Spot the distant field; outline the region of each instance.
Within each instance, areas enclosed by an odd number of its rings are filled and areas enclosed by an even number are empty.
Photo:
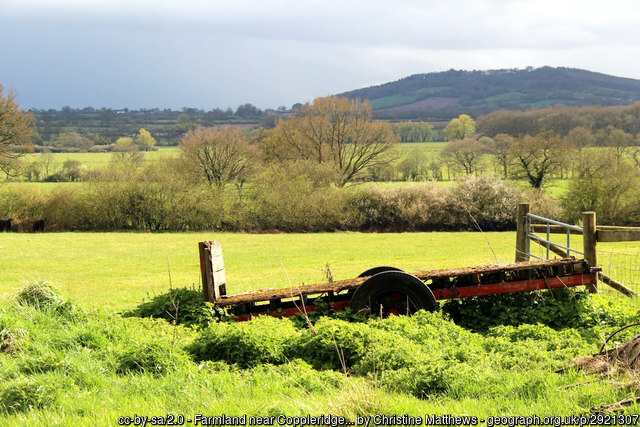
[[[52,153],[55,165],[59,168],[66,160],[76,160],[90,168],[102,168],[108,166],[112,159],[113,153],[108,152],[106,153]],[[143,152],[145,160],[151,161],[177,155],[179,151],[179,147],[159,147],[158,151]],[[39,153],[35,153],[24,156],[24,158],[27,162],[39,159],[43,155]]]
[[[425,151],[428,155],[432,153],[438,153],[446,146],[447,142],[417,142],[415,143],[401,143],[397,145],[398,150],[402,153],[407,153],[411,151],[416,148],[420,149]]]

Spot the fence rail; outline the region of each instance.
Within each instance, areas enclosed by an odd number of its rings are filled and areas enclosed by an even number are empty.
[[[530,204],[518,204],[517,213],[516,262],[528,261],[530,258],[545,259],[532,253],[530,245],[531,240],[546,249],[546,260],[550,257],[551,252],[562,257],[569,257],[573,253],[581,255],[592,267],[598,267],[597,242],[611,242],[640,241],[640,227],[596,226],[596,212],[583,212],[582,217],[583,227],[580,227],[529,213]],[[611,278],[610,275],[619,275],[619,272],[640,271],[634,264],[614,265],[610,262],[604,266],[606,272],[597,273],[597,279],[627,296],[635,296],[636,292],[626,286],[621,281]],[[581,251],[571,247],[571,234],[581,234],[583,243]],[[551,241],[551,234],[566,234],[566,245]],[[586,288],[591,292],[597,292],[597,285],[590,285]],[[546,238],[540,237],[537,233],[546,233]],[[640,274],[637,279],[633,279],[633,283],[640,282]],[[606,252],[608,253],[611,260],[613,252]],[[622,254],[616,253],[616,257]]]
[[[546,252],[546,259],[550,258],[551,252],[562,257],[570,257],[572,253],[580,255],[592,266],[597,267],[596,236],[596,223],[595,212],[583,212],[583,228],[529,213],[530,204],[518,204],[517,215],[516,262],[527,261],[532,258],[545,259],[531,253],[531,248],[530,244],[532,241],[545,248]],[[571,247],[571,234],[583,234],[583,246],[582,251]],[[559,233],[566,234],[566,245],[551,241],[551,233]],[[597,292],[597,285],[590,285],[586,288],[591,292]],[[546,233],[546,238],[536,235],[536,231]]]

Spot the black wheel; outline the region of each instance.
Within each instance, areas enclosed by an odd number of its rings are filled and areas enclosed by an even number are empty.
[[[421,309],[432,311],[437,310],[438,305],[432,292],[421,280],[410,274],[400,271],[384,271],[369,278],[355,290],[350,303],[350,308],[356,312],[364,313],[379,314],[384,317],[391,315],[410,315]]]
[[[367,270],[360,274],[358,277],[364,277],[373,276],[380,273],[388,271],[403,271],[400,269],[395,267],[387,266],[378,266],[380,267],[375,267]]]

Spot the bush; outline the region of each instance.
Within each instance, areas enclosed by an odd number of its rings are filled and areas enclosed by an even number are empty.
[[[259,176],[253,189],[250,200],[250,210],[256,226],[263,230],[270,230],[274,229],[293,232],[324,231],[333,231],[340,227],[340,221],[343,209],[343,192],[334,186],[330,185],[331,178],[323,179],[322,173],[299,174],[294,166],[272,166]]]
[[[450,229],[456,228],[455,219],[450,214],[451,208],[447,190],[443,188],[430,183],[424,183],[401,187],[382,188],[375,186],[354,193],[347,202],[345,220],[345,228],[352,229],[361,229],[379,231],[430,231]]]
[[[511,230],[515,228],[515,219],[514,210],[521,196],[519,190],[513,185],[505,181],[488,176],[477,177],[473,176],[468,176],[465,181],[458,183],[454,188],[452,194],[454,208],[459,218],[460,224],[464,224],[469,230],[479,227],[483,230]]]
[[[186,348],[196,361],[224,361],[230,364],[236,364],[243,368],[251,367],[264,363],[280,364],[286,361],[291,343],[296,340],[299,334],[291,321],[287,319],[276,319],[269,316],[260,316],[248,322],[230,323],[215,323],[210,325]]]
[[[366,353],[372,339],[372,329],[365,323],[352,323],[337,319],[321,318],[315,325],[313,330],[306,330],[295,343],[291,345],[289,354],[294,358],[300,358],[311,364],[316,369],[325,369],[342,370],[349,369],[359,362]]]
[[[20,218],[24,220],[37,217],[41,217],[43,213],[43,206],[45,198],[34,186],[26,184],[13,184],[0,186],[0,200],[3,200],[0,204],[0,219],[11,218],[15,220]]]
[[[0,206],[0,218],[13,218],[15,229],[29,231],[35,220],[45,218],[48,230],[134,230],[157,231],[238,230],[304,232],[345,230],[388,231],[418,231],[475,230],[478,225],[485,230],[514,229],[513,211],[522,194],[516,188],[498,179],[487,177],[471,177],[451,188],[428,183],[416,184],[404,187],[338,187],[334,184],[340,176],[332,167],[308,162],[294,162],[268,167],[244,193],[241,186],[218,189],[190,181],[179,170],[180,162],[165,162],[137,169],[114,167],[89,173],[82,185],[58,188],[44,195],[33,188],[12,185],[0,190],[0,199],[8,201]],[[548,200],[538,196],[541,205],[553,206]]]
[[[213,309],[205,303],[201,291],[187,288],[172,288],[167,293],[156,296],[149,301],[141,304],[133,310],[123,313],[123,317],[148,317],[164,319],[172,323],[189,326],[196,325],[206,326],[212,318],[214,314]]]
[[[432,231],[455,230],[476,230],[478,226],[484,230],[506,230],[515,228],[514,208],[521,197],[519,190],[510,184],[492,177],[477,177],[469,176],[466,180],[459,183],[451,190],[428,182],[404,187],[391,187],[387,188],[371,187],[353,194],[347,203],[345,218],[345,228],[381,231]]]
[[[585,211],[593,211],[597,212],[599,223],[611,225],[628,225],[632,226],[640,224],[638,197],[640,190],[640,174],[637,168],[610,155],[601,154],[584,163],[578,179],[571,180],[567,191],[562,201],[565,213],[566,221],[575,223],[581,219],[581,213]]]
[[[624,309],[613,307],[606,309],[592,299],[586,291],[560,288],[552,290],[546,290],[538,292],[525,292],[450,300],[443,304],[442,309],[447,314],[457,323],[466,328],[483,331],[495,326],[504,325],[537,324],[545,325],[555,329],[566,328],[587,328],[599,325],[623,326],[627,322],[637,321],[640,316],[637,308],[628,307]]]

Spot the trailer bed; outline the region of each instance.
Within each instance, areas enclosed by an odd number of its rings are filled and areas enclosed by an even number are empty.
[[[237,320],[246,320],[255,315],[264,314],[280,317],[290,316],[304,311],[309,312],[326,305],[336,310],[355,307],[353,301],[360,301],[360,307],[364,296],[384,294],[386,307],[397,305],[392,300],[406,297],[408,314],[410,298],[420,300],[411,289],[426,288],[427,297],[434,303],[423,300],[426,309],[437,307],[436,300],[440,300],[507,293],[589,285],[596,284],[596,269],[590,267],[586,261],[573,258],[522,262],[515,263],[462,268],[420,271],[410,274],[391,267],[380,267],[368,270],[359,277],[283,288],[272,288],[227,295],[221,248],[218,242],[200,242],[200,254],[205,300],[213,303],[216,307],[227,308]],[[411,300],[414,310],[423,307]],[[398,309],[392,309],[387,313],[396,313]],[[398,281],[407,283],[396,287]]]

